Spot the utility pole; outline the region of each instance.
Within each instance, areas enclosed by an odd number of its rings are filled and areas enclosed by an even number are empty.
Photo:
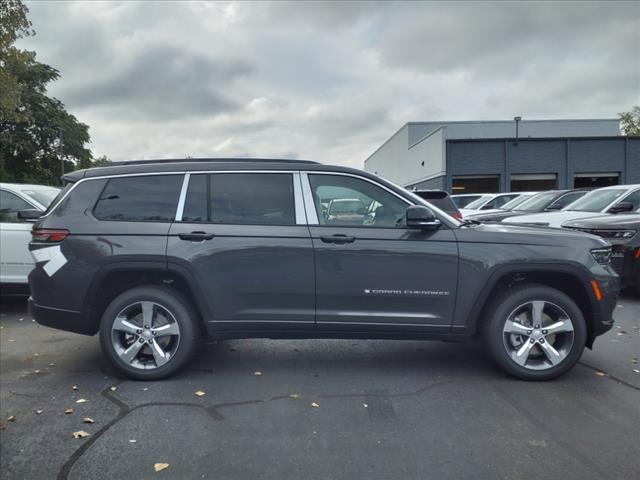
[[[64,170],[64,141],[62,128],[60,128],[59,131],[59,151],[60,161],[61,171],[61,175],[64,175],[65,171]]]

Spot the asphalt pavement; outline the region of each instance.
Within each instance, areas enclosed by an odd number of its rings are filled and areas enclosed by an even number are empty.
[[[489,361],[478,342],[451,344],[437,342],[340,340],[245,340],[203,343],[200,353],[186,370],[165,381],[139,382],[124,380],[109,368],[101,355],[98,339],[52,330],[34,323],[25,310],[25,300],[2,299],[0,327],[0,472],[2,479],[86,478],[333,479],[433,479],[456,478],[503,479],[535,478],[590,479],[631,479],[640,477],[640,299],[624,295],[616,310],[616,328],[596,341],[594,351],[586,351],[577,367],[559,380],[540,383],[518,381],[506,376]],[[89,436],[73,438],[81,430]]]

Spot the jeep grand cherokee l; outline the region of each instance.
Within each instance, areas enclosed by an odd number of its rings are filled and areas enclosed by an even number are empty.
[[[134,379],[155,379],[168,376],[184,365],[195,351],[198,338],[205,333],[215,338],[370,338],[458,340],[481,336],[495,362],[510,374],[528,380],[548,380],[567,372],[578,360],[585,346],[592,347],[595,337],[610,329],[620,281],[610,266],[611,247],[601,238],[580,232],[518,226],[486,225],[456,220],[411,193],[380,178],[358,170],[301,161],[269,160],[146,161],[78,171],[63,176],[72,185],[34,225],[30,247],[37,265],[30,275],[32,316],[41,324],[87,335],[99,334],[104,355],[123,373]],[[326,206],[341,199],[359,199],[365,207],[377,201],[376,216],[343,219],[326,215]]]

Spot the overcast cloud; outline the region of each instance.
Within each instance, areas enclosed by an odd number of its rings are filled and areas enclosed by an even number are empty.
[[[640,3],[592,2],[405,3],[349,2],[336,3],[177,3],[147,2],[27,2],[37,36],[21,41],[20,47],[36,50],[39,60],[60,70],[62,77],[50,87],[50,93],[64,102],[72,113],[90,126],[94,155],[105,155],[114,160],[167,157],[244,156],[302,158],[360,167],[367,156],[407,121],[507,119],[519,114],[525,118],[611,118],[640,102]]]

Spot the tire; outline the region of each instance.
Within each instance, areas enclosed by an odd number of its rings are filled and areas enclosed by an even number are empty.
[[[582,311],[570,297],[556,289],[536,284],[527,284],[512,288],[499,295],[487,308],[482,331],[484,342],[489,354],[498,365],[509,374],[523,380],[539,381],[552,380],[564,374],[574,366],[581,356],[585,346],[587,337],[587,329]],[[531,322],[535,317],[539,323]]]
[[[158,286],[143,286],[126,291],[112,300],[103,313],[100,324],[100,340],[102,351],[112,365],[130,379],[139,380],[155,380],[168,377],[184,366],[196,352],[199,329],[198,317],[192,305],[179,293],[169,288]]]

